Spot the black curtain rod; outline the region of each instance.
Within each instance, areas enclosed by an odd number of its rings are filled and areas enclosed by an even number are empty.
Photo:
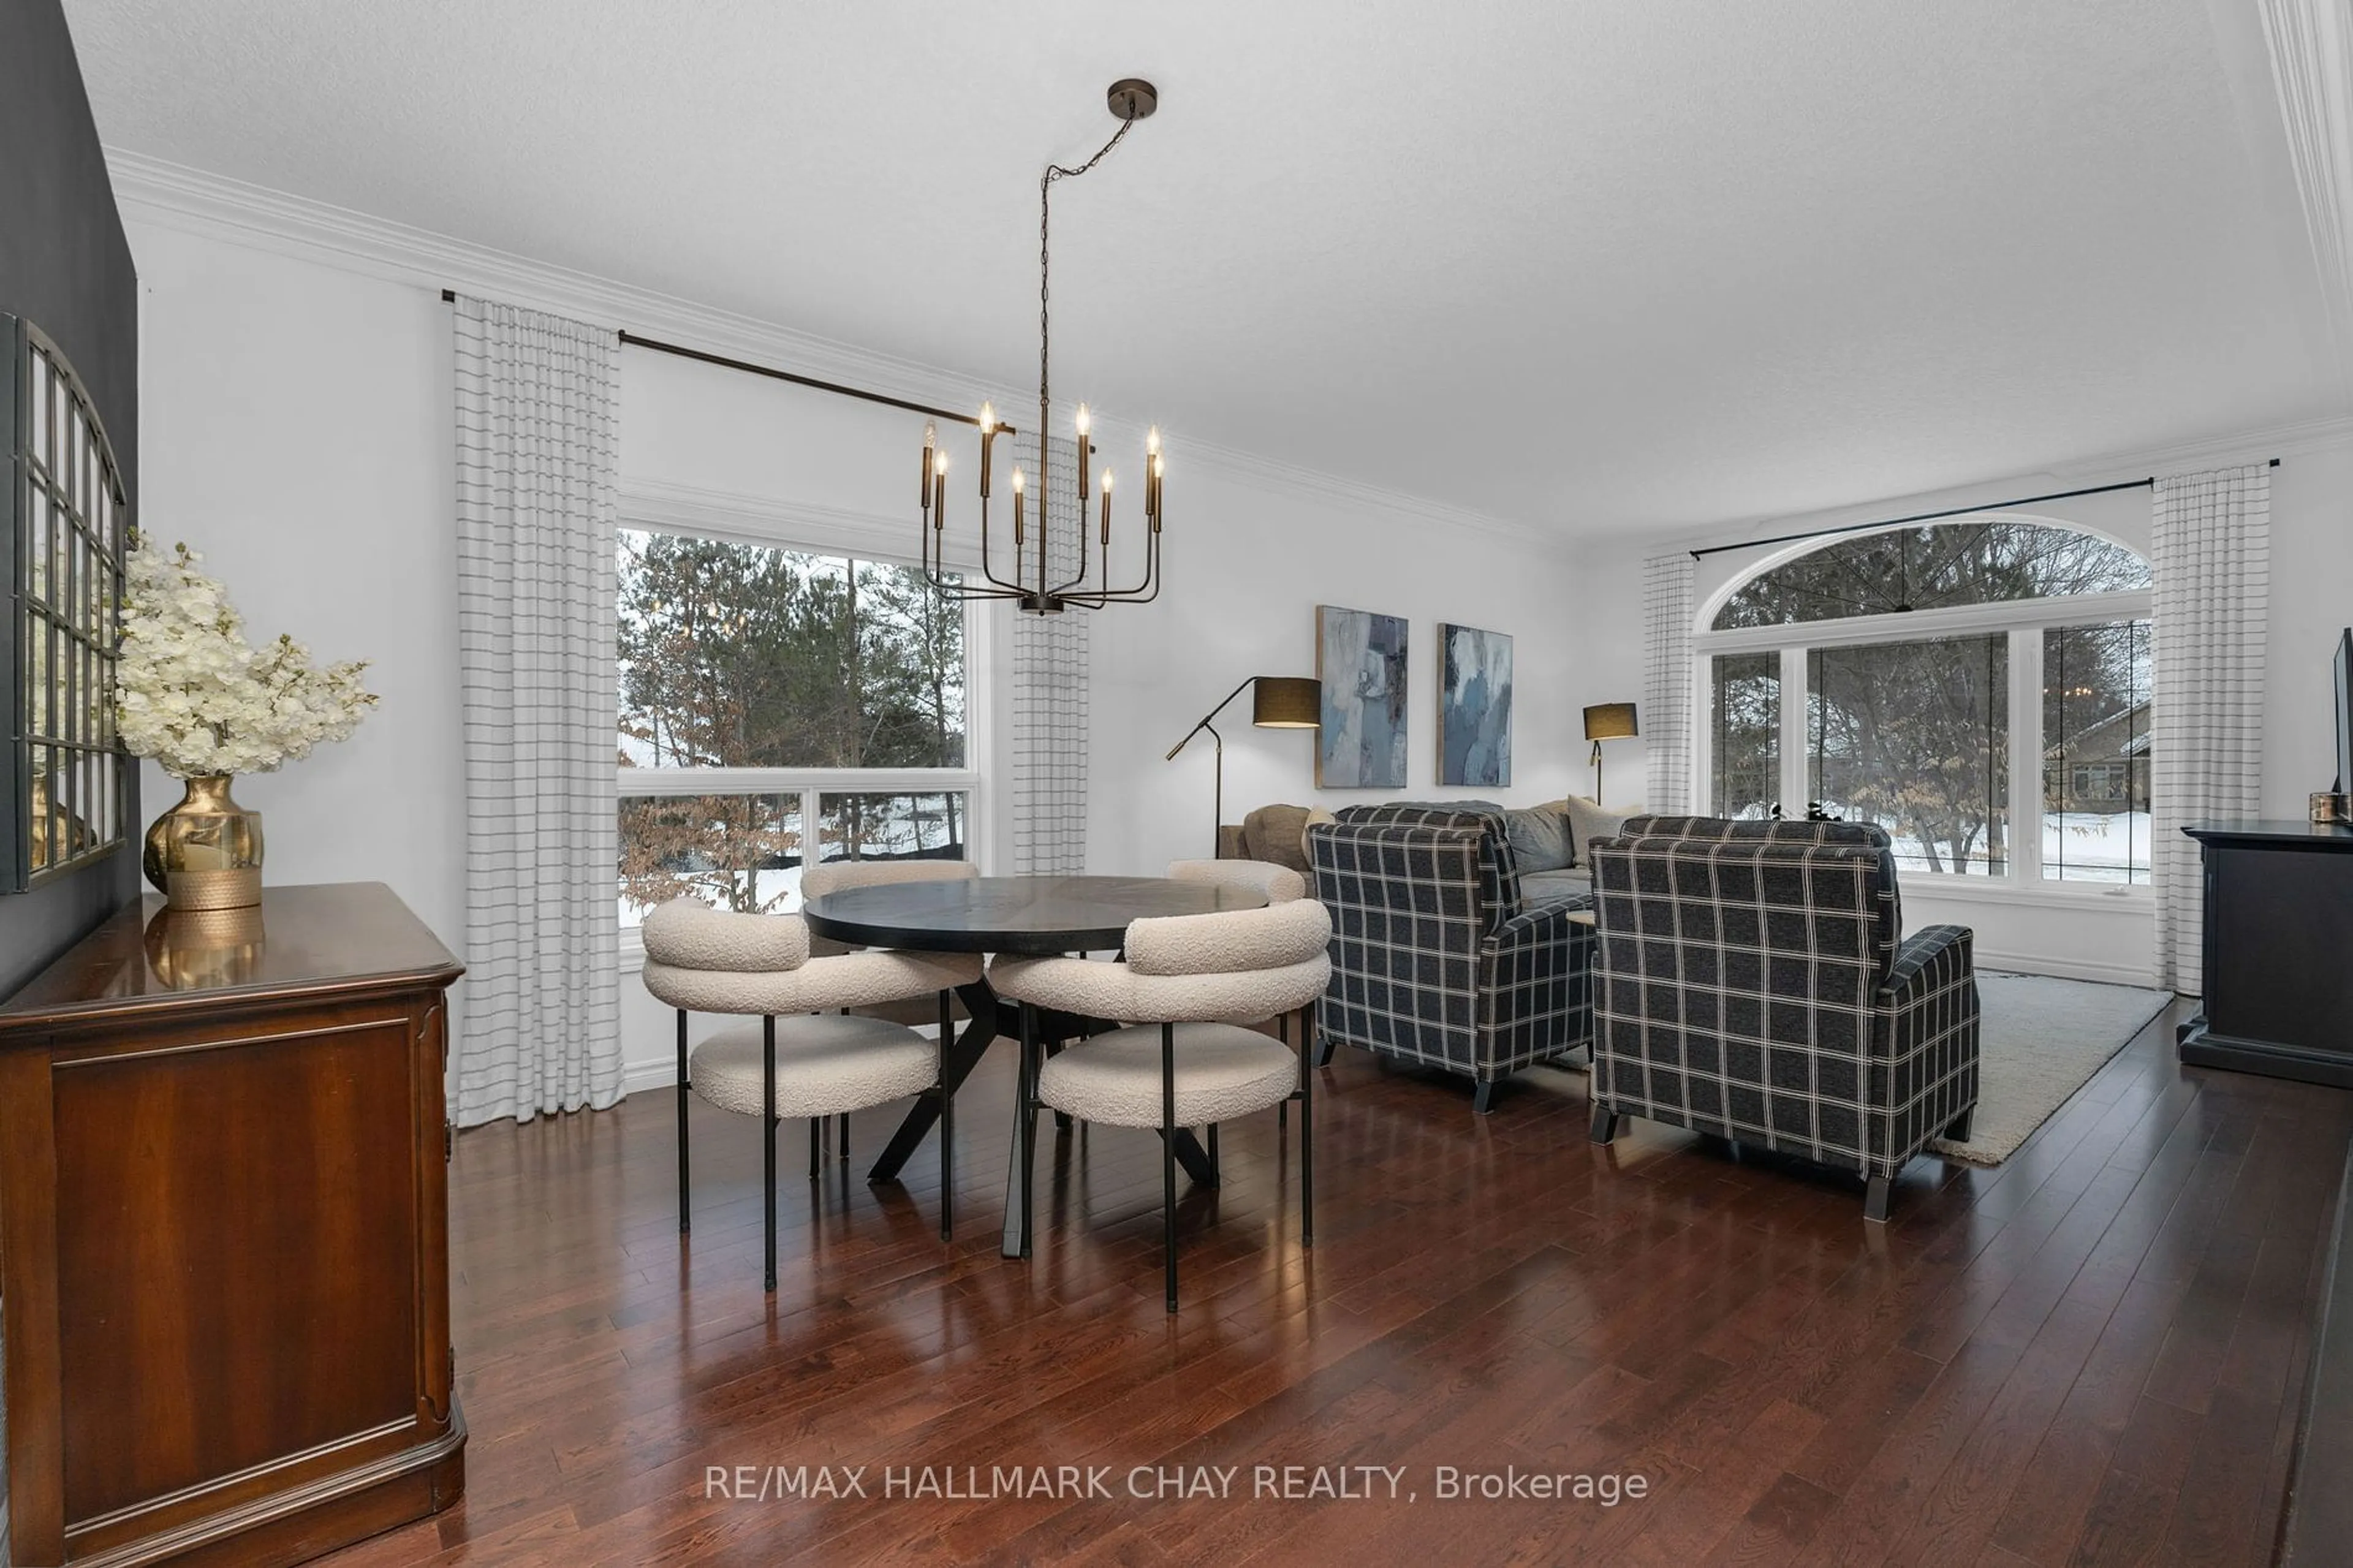
[[[1890,528],[1913,523],[2154,486],[2155,476],[2139,479],[1928,512],[1872,522],[1860,523],[1691,550],[1689,553],[1695,560],[1716,553]],[[2272,458],[2267,467],[2280,467],[2280,458]]]
[[[622,330],[617,336],[624,346],[636,346],[741,372],[875,403],[978,427],[978,416],[937,408],[882,394],[811,377],[642,336]],[[1000,421],[997,429],[1008,436],[1018,435],[1016,426]],[[445,302],[456,302],[456,291],[444,288],[441,297]]]

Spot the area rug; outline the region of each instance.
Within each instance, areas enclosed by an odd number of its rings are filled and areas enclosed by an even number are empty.
[[[1978,977],[1981,1005],[1979,1097],[1968,1142],[1932,1141],[1930,1152],[1973,1165],[2000,1164],[2172,999],[2163,991],[2040,976],[1980,972]]]

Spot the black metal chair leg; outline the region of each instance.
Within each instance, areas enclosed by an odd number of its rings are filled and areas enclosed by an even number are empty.
[[[1313,1076],[1304,1070],[1304,1055],[1300,1092],[1301,1113],[1300,1123],[1303,1248],[1313,1247]]]
[[[850,1113],[845,1112],[839,1116],[838,1157],[840,1163],[847,1164],[850,1158],[849,1137],[850,1130]]]
[[[691,1089],[689,1073],[688,1014],[683,1008],[677,1011],[677,1055],[676,1109],[678,1152],[679,1231],[682,1235],[691,1233],[690,1188],[689,1102]]]
[[[1213,1184],[1221,1185],[1221,1167],[1219,1156],[1219,1124],[1208,1124],[1207,1131],[1206,1150],[1213,1180]]]
[[[942,1070],[938,1087],[939,1114],[941,1239],[944,1242],[952,1241],[954,1191],[953,1164],[954,1121],[954,1093],[947,1081],[945,1070],[946,1053],[953,1038],[951,993],[944,991],[939,994],[940,1057]]]
[[[1163,1065],[1163,1108],[1162,1138],[1164,1177],[1164,1239],[1167,1313],[1174,1314],[1178,1310],[1177,1281],[1175,1151],[1176,1132],[1174,1072],[1174,1024],[1162,1024]]]
[[[820,1131],[825,1119],[811,1116],[808,1120],[808,1178],[813,1184],[820,1179],[821,1170],[821,1159]]]
[[[1032,1254],[1034,1218],[1035,1117],[1037,1085],[1037,1037],[1035,1007],[1025,1002],[1020,1008],[1021,1049],[1017,1103],[1017,1157],[1020,1164],[1019,1180],[1021,1201],[1018,1256],[1027,1260]]]
[[[776,1288],[776,1022],[773,1016],[763,1016],[765,1173],[765,1289],[773,1295]]]

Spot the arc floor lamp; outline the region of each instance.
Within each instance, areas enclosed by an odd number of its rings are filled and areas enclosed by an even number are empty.
[[[1216,745],[1212,852],[1214,857],[1218,832],[1222,826],[1222,736],[1212,722],[1244,689],[1253,688],[1252,723],[1258,727],[1282,729],[1319,729],[1321,711],[1321,684],[1319,679],[1260,676],[1246,678],[1166,752],[1165,760],[1173,761],[1198,733],[1208,731]]]

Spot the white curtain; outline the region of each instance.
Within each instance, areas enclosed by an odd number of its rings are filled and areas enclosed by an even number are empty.
[[[1085,869],[1089,724],[1088,664],[1090,612],[1073,609],[1051,617],[1015,613],[1013,635],[1013,871],[1020,875],[1081,873]],[[1076,443],[1053,440],[1048,564],[1057,584],[1077,573],[1082,517],[1075,489]],[[1033,477],[1038,472],[1036,436],[1026,432],[1016,438],[1017,458]],[[1090,583],[1100,567],[1090,555]]]
[[[617,982],[615,416],[618,346],[613,331],[463,296],[455,302],[457,507],[467,824],[467,974],[456,1074],[457,1119],[462,1125],[615,1103],[622,1089]]]
[[[2152,861],[2157,909],[2157,967],[2160,983],[2184,994],[2202,994],[2202,877],[2199,847],[2179,831],[2186,823],[2260,816],[2262,741],[2268,578],[2268,464],[2158,479],[2154,500],[2154,688],[2151,725]]]
[[[1680,814],[1693,810],[1694,793],[1692,620],[1694,614],[1694,559],[1686,550],[1647,559],[1644,565],[1644,626],[1645,672],[1642,699],[1638,719],[1646,753],[1646,809],[1651,813]]]

